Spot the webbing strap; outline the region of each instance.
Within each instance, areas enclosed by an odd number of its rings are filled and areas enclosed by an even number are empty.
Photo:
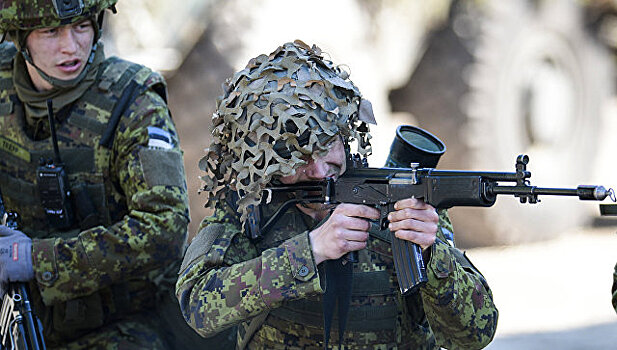
[[[129,83],[127,88],[125,89],[118,102],[115,106],[110,117],[107,128],[100,141],[100,145],[109,149],[110,149],[113,143],[114,138],[116,129],[121,117],[125,110],[128,106],[137,96],[134,92],[140,92],[137,90],[138,84],[134,80]]]
[[[242,335],[240,343],[238,345],[238,350],[244,350],[258,329],[262,326],[266,319],[268,315],[268,311],[265,311],[252,318],[248,326],[244,331],[244,334]]]
[[[352,284],[353,276],[353,263],[347,261],[345,256],[336,260],[328,260],[324,262],[325,273],[326,279],[325,278],[326,289],[323,298],[324,330],[324,349],[328,349],[331,328],[335,305],[338,304],[338,314],[339,326],[338,324],[339,346],[343,350],[344,342],[344,336],[351,299]]]

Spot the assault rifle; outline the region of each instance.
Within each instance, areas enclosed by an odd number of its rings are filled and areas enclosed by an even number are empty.
[[[304,202],[335,204],[343,203],[362,204],[375,207],[380,210],[381,216],[378,223],[381,230],[388,227],[387,214],[394,210],[394,203],[399,200],[412,197],[420,199],[438,209],[445,209],[457,206],[490,207],[495,203],[498,195],[512,195],[519,198],[521,203],[538,203],[540,195],[574,196],[582,200],[594,200],[601,201],[608,197],[615,201],[614,191],[600,186],[581,185],[576,188],[543,188],[530,185],[529,180],[531,173],[526,169],[530,158],[526,155],[519,155],[516,160],[516,172],[501,172],[446,170],[433,169],[445,148],[443,143],[427,132],[419,128],[404,126],[397,131],[397,138],[393,144],[388,162],[396,166],[407,160],[421,160],[410,164],[408,168],[399,167],[373,168],[368,167],[366,160],[357,155],[349,157],[346,172],[337,179],[329,178],[322,181],[298,183],[291,185],[272,185],[267,188],[266,202],[273,196],[283,196],[287,199],[263,226],[249,228],[249,230],[266,232],[291,205]],[[392,252],[401,294],[406,296],[428,280],[420,246],[391,236]],[[420,163],[431,164],[431,168],[420,168]]]
[[[32,311],[27,284],[22,282],[13,282],[8,284],[8,289],[3,296],[2,305],[0,309],[0,349],[39,350],[46,350],[43,334],[43,328],[41,322]],[[17,213],[5,210],[1,192],[0,195],[0,214],[1,224],[13,229],[18,229],[19,223]]]

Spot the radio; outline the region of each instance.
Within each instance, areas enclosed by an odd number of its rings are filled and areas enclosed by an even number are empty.
[[[52,160],[44,161],[43,159],[37,170],[37,177],[40,200],[48,219],[50,226],[57,228],[69,228],[73,223],[73,214],[71,204],[71,193],[69,189],[66,173],[62,164],[57,164]]]

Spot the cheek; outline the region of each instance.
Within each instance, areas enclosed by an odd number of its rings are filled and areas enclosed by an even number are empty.
[[[39,48],[43,47],[44,48],[43,52],[47,51],[50,48],[44,47],[44,43],[33,38],[32,39],[33,34],[31,34],[28,38],[25,45],[26,49],[31,58],[39,57],[39,52],[40,52]]]
[[[78,43],[84,52],[89,52],[93,44],[93,38],[94,38],[92,34],[83,34],[78,37]]]
[[[41,46],[37,46],[38,50],[34,50],[28,49],[28,52],[34,64],[41,68],[46,68],[50,65],[47,63],[51,61],[51,56],[46,53],[51,52],[52,48],[51,47]]]

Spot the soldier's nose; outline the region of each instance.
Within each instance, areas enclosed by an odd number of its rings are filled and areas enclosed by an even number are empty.
[[[66,53],[71,54],[75,53],[78,49],[78,43],[75,34],[72,29],[67,29],[63,28],[60,33],[60,44],[62,52]]]
[[[315,180],[320,180],[325,179],[328,175],[328,167],[325,161],[317,159],[311,162],[306,170],[307,178]]]

